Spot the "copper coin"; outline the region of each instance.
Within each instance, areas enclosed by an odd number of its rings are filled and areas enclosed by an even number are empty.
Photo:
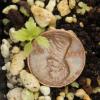
[[[40,82],[41,83],[48,86],[53,87],[62,87],[69,84],[78,78],[82,71],[84,67],[85,63],[85,59],[86,59],[85,55],[85,51],[83,46],[81,42],[75,34],[71,31],[67,31],[59,29],[54,29],[56,30],[50,30],[46,32],[45,31],[42,35],[46,37],[49,41],[50,47],[48,48],[44,48],[40,46],[34,41],[33,42],[33,50],[29,57],[28,58],[28,65],[30,70],[37,78]]]

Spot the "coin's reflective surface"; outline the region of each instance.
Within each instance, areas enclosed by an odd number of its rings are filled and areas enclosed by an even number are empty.
[[[85,63],[85,51],[83,46],[81,42],[77,37],[72,31],[68,31],[55,29],[56,30],[51,30],[43,33],[43,37],[44,36],[49,39],[50,46],[49,48],[45,48],[41,47],[34,41],[33,42],[33,50],[28,59],[28,65],[31,72],[37,77],[40,82],[41,83],[51,87],[61,87],[66,85],[72,82],[76,79],[78,78],[78,77],[81,73],[84,67]]]

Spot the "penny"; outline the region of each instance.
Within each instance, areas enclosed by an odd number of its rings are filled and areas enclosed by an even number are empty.
[[[75,80],[79,77],[85,65],[85,59],[86,59],[85,55],[85,51],[83,46],[81,42],[75,34],[75,33],[71,31],[67,31],[60,29],[54,29],[43,33],[42,35],[46,37],[49,41],[50,46],[47,48],[42,47],[38,45],[34,40],[33,43],[33,50],[31,54],[29,56],[27,60],[28,62],[28,66],[30,70],[31,74],[32,72],[34,76],[35,75],[40,82],[41,83],[48,86],[53,87],[62,87],[69,84]]]

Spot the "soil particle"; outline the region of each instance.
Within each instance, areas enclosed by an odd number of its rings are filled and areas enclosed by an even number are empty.
[[[14,27],[18,29],[22,27],[24,24],[25,20],[23,16],[16,10],[10,10],[7,16],[8,18],[11,22]]]

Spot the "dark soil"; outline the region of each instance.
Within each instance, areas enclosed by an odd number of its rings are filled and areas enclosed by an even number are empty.
[[[81,75],[77,80],[79,83],[81,88],[87,89],[85,90],[88,91],[89,94],[92,99],[93,100],[100,100],[100,93],[95,94],[91,94],[91,89],[87,90],[88,88],[84,85],[86,85],[84,80],[87,78],[91,78],[92,82],[92,87],[97,87],[98,85],[97,81],[97,77],[100,76],[100,0],[81,0],[87,3],[88,5],[92,5],[93,7],[93,9],[88,13],[83,16],[77,15],[78,20],[83,22],[84,24],[84,28],[82,28],[78,25],[80,24],[68,24],[64,22],[64,19],[57,21],[57,28],[63,28],[68,30],[70,29],[74,31],[80,39],[82,42],[84,46],[86,51],[87,51],[86,64],[85,68]],[[0,100],[5,100],[4,95],[2,94],[6,94],[7,90],[6,81],[6,75],[5,77],[6,72],[1,70],[1,68],[4,64],[3,58],[2,57],[0,53]],[[4,30],[6,28],[2,23],[2,18],[6,17],[4,16],[6,15],[1,14],[2,9],[6,6],[10,4],[11,4],[10,0],[0,0],[0,43],[2,38],[7,38],[7,35],[5,35]],[[52,88],[51,91],[52,100],[56,100],[55,98],[58,96],[60,91],[62,91],[63,88],[60,89]],[[21,21],[24,20],[26,19],[21,15],[20,15],[22,19]],[[76,89],[75,88],[71,88],[71,91],[76,91]],[[24,22],[24,21],[23,22],[17,22],[17,24],[21,23],[22,26]],[[78,98],[76,96],[74,100],[81,100]],[[13,22],[9,24],[11,25],[15,25],[16,26],[14,22]],[[53,13],[58,13],[55,9],[55,12]],[[7,26],[8,30],[10,26],[9,27]],[[68,98],[64,99],[67,100],[67,99]],[[17,28],[19,28],[18,26]]]

